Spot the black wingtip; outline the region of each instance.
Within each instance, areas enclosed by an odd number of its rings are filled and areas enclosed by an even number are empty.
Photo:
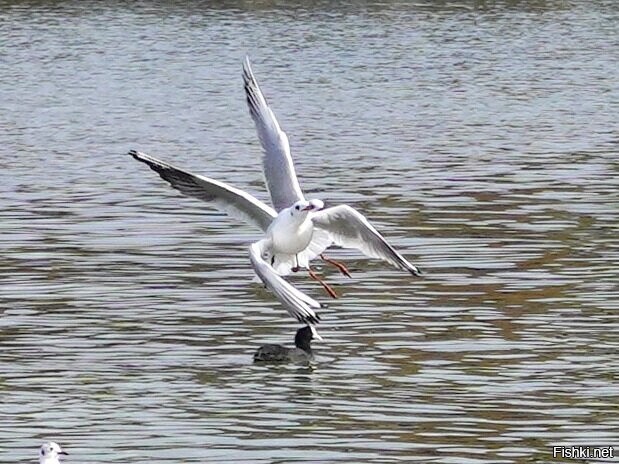
[[[416,277],[420,277],[423,276],[424,273],[419,268],[415,267],[416,268],[409,269],[409,271],[412,275]]]
[[[299,322],[306,324],[306,325],[311,324],[317,324],[319,323],[321,319],[319,315],[317,313],[315,317],[311,316],[300,317],[298,318]]]
[[[136,150],[132,149],[126,154],[133,157],[134,159],[139,160],[139,152]]]

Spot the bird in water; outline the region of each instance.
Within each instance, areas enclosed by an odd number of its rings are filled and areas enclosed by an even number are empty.
[[[39,458],[39,464],[60,464],[60,455],[68,455],[68,453],[61,448],[57,443],[50,441],[43,444],[40,449]]]
[[[269,344],[261,346],[254,354],[254,362],[311,362],[314,358],[311,346],[311,342],[314,338],[323,340],[312,325],[308,325],[297,330],[295,337],[295,348],[290,348],[277,344]]]

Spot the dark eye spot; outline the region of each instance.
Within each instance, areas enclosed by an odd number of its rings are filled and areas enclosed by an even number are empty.
[[[298,205],[296,205],[295,208],[297,210],[299,210],[300,206]]]

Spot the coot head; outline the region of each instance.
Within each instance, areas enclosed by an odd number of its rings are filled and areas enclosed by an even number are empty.
[[[311,354],[311,341],[315,338],[321,340],[323,339],[318,333],[313,325],[308,325],[297,330],[295,338],[295,346],[309,354]]]

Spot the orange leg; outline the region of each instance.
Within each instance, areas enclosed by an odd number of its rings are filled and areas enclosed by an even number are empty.
[[[338,296],[334,290],[311,269],[309,267],[308,270],[310,277],[320,283],[328,294],[333,298],[338,298]]]
[[[350,278],[351,278],[351,275],[349,271],[346,266],[342,263],[329,258],[325,256],[323,255],[325,254],[320,254],[320,258],[324,261],[333,265],[338,268],[341,273]]]

